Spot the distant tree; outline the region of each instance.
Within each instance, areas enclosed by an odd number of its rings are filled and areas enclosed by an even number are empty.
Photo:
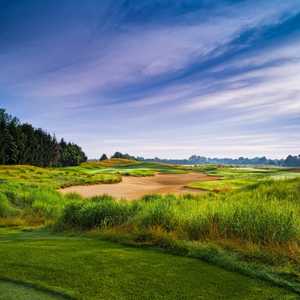
[[[103,154],[100,159],[100,161],[103,161],[108,159],[107,155],[105,154]]]
[[[116,152],[110,157],[113,158],[117,158],[115,159],[123,158],[123,154],[120,152]]]
[[[6,113],[4,109],[0,109],[0,164],[30,164],[40,166],[70,166],[77,165],[87,160],[87,158],[82,150],[78,145],[71,143],[67,143],[63,140],[59,143],[57,142],[56,137],[49,134],[41,129],[35,129],[31,124],[21,124],[18,119]]]
[[[62,166],[75,166],[87,160],[87,158],[82,150],[78,145],[71,143],[67,143],[62,139],[59,145],[60,145],[60,157],[59,164]]]
[[[120,152],[115,152],[113,156],[110,158],[123,159],[128,159],[135,160],[135,157],[130,155],[126,153],[127,154],[123,154]]]
[[[292,167],[296,167],[300,166],[300,155],[296,156],[288,155],[284,162],[286,166]]]

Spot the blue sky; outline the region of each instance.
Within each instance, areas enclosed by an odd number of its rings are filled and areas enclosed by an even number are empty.
[[[136,155],[181,158],[194,154],[223,157],[266,155],[270,157],[282,157],[300,152],[300,0],[229,1],[215,0],[88,0],[84,1],[64,0],[0,0],[0,106],[25,121],[82,145],[89,157],[97,157],[104,152],[109,154],[118,150]]]

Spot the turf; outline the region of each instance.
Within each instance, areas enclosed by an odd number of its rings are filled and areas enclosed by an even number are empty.
[[[204,190],[209,191],[213,191],[217,192],[224,191],[228,191],[241,188],[255,183],[256,182],[258,182],[256,180],[249,178],[250,179],[238,178],[236,179],[226,179],[220,180],[204,181],[194,182],[189,184],[188,187],[191,188]]]
[[[0,166],[0,226],[37,226],[53,224],[59,229],[88,230],[111,230],[109,238],[115,241],[126,239],[137,246],[143,243],[165,249],[173,253],[200,258],[229,270],[233,270],[283,286],[299,292],[299,235],[300,231],[299,214],[299,178],[290,179],[298,176],[299,172],[281,168],[240,168],[213,166],[180,167],[153,163],[135,162],[130,165],[118,162],[110,167],[97,164],[66,168],[40,168],[29,166]],[[87,295],[87,299],[98,299],[100,294],[109,299],[136,298],[141,295],[145,298],[153,298],[161,296],[166,299],[182,298],[182,290],[189,298],[214,299],[240,299],[271,299],[271,294],[278,290],[236,274],[229,273],[194,260],[197,270],[193,270],[187,257],[186,263],[190,266],[179,267],[176,262],[185,262],[184,258],[164,257],[161,253],[128,248],[95,240],[55,235],[43,232],[7,232],[3,229],[0,238],[0,277],[17,280],[19,293],[34,293],[39,287],[69,294],[75,293],[76,299]],[[54,190],[61,186],[120,181],[122,175],[149,176],[157,172],[164,173],[189,171],[200,172],[220,177],[215,181],[201,182],[209,190],[222,192],[182,197],[168,196],[150,196],[138,202],[120,202],[103,197],[86,200],[75,194],[63,195]],[[259,285],[261,297],[251,289],[244,288],[250,284]],[[12,283],[3,282],[4,292],[10,293]],[[116,247],[126,262],[120,261],[115,254]],[[226,283],[227,275],[239,285]],[[213,246],[209,251],[202,247],[206,242]],[[164,278],[165,270],[172,270],[170,277]],[[163,274],[153,268],[160,263]],[[220,283],[219,272],[225,279],[225,285]],[[190,244],[193,253],[198,255],[190,255]],[[231,253],[236,259],[232,264]],[[242,291],[237,290],[241,282]],[[210,275],[204,278],[200,273]],[[174,245],[179,249],[173,252]],[[202,188],[194,182],[196,188]],[[150,259],[145,261],[145,255]],[[283,299],[279,296],[273,299]]]
[[[2,229],[0,231],[0,277],[16,280],[24,285],[16,284],[0,281],[0,299],[55,299],[53,294],[49,293],[51,290],[70,296],[76,299],[217,299],[298,299],[295,295],[281,289],[272,287],[263,282],[254,280],[219,268],[191,258],[179,257],[153,250],[137,249],[95,239],[91,239],[81,236],[50,235],[45,231],[24,232]],[[40,292],[32,287],[41,288],[49,291],[45,297],[42,295],[38,298]],[[31,288],[26,288],[26,284],[31,284]]]
[[[196,171],[203,172],[209,175],[216,176],[220,179],[216,180],[195,182],[190,183],[187,187],[195,189],[199,189],[208,191],[219,192],[229,191],[244,188],[252,185],[256,183],[270,179],[275,180],[280,180],[291,179],[295,178],[300,177],[300,173],[295,172],[286,168],[274,167],[265,168],[245,167],[237,167],[225,166],[219,167],[211,165],[203,166],[195,166],[193,169]]]
[[[14,282],[1,281],[0,279],[0,299],[11,300],[41,300],[41,299],[45,300],[64,299],[63,297],[59,297],[58,295],[53,295],[50,293],[44,292],[39,290],[32,287],[29,287],[25,285],[13,283]]]

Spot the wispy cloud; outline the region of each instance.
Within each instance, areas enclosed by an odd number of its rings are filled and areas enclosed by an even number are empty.
[[[300,64],[300,5],[298,0],[274,1],[205,1],[176,0],[163,2],[143,0],[133,1],[92,0],[79,5],[73,1],[62,0],[58,9],[50,0],[46,0],[42,6],[35,1],[28,0],[27,4],[9,3],[0,22],[0,85],[5,106],[41,126],[45,126],[84,143],[88,154],[95,155],[101,149],[108,150],[117,146],[108,136],[113,136],[125,150],[150,155],[165,155],[167,151],[182,156],[201,151],[215,153],[218,149],[230,154],[242,154],[251,149],[251,154],[266,152],[272,155],[282,155],[294,149],[293,141],[288,128],[299,128],[300,98],[299,78]],[[136,142],[136,146],[121,143],[123,135],[131,143]],[[90,139],[103,139],[103,142],[91,143]],[[240,145],[248,139],[252,141],[247,143],[249,148]],[[238,142],[226,143],[231,136]],[[182,141],[184,136],[189,136],[190,141]],[[271,136],[277,139],[270,141],[265,136]]]

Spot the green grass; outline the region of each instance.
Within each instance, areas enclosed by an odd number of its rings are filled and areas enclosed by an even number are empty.
[[[217,192],[224,191],[228,191],[236,189],[244,188],[255,183],[269,179],[278,180],[287,179],[291,179],[300,177],[300,173],[294,172],[288,169],[279,167],[277,168],[272,167],[268,168],[242,167],[237,167],[225,166],[219,167],[212,165],[206,166],[197,166],[193,168],[196,171],[204,172],[209,175],[219,177],[219,180],[203,181],[196,182],[190,183],[187,187],[191,188],[204,190]]]
[[[297,299],[295,294],[278,288],[272,287],[266,283],[224,270],[196,259],[175,256],[152,250],[138,249],[90,238],[77,236],[54,235],[44,231],[22,232],[3,229],[0,232],[0,277],[7,280],[11,279],[17,283],[13,284],[8,281],[0,281],[0,295],[4,295],[6,299],[19,299],[47,299],[56,299],[54,295],[68,296],[78,299],[229,299]],[[21,298],[23,294],[30,296]]]
[[[89,174],[104,174],[102,173],[111,174],[120,174],[128,176],[151,176],[156,173],[171,174],[183,174],[188,173],[189,169],[183,166],[156,163],[148,162],[140,162],[136,161],[129,163],[126,159],[122,164],[118,161],[110,160],[106,162],[92,162],[84,163],[79,167],[74,167],[79,171]]]
[[[194,182],[187,185],[187,187],[191,188],[217,192],[224,191],[229,191],[234,189],[238,189],[242,187],[256,183],[258,181],[254,180],[241,178],[239,179],[222,179],[218,180],[204,181]]]
[[[123,166],[125,167],[133,165],[140,163],[139,162],[135,160],[123,159],[111,158],[113,159],[110,159],[102,161],[94,161],[82,163],[81,166],[85,168],[102,168],[115,167],[115,168]]]
[[[0,166],[0,184],[11,183],[16,183],[24,185],[33,185],[41,187],[41,186],[55,188],[65,187],[75,185],[80,185],[100,183],[115,183],[121,181],[121,175],[117,174],[91,174],[87,173],[80,169],[76,167],[72,168],[43,168],[31,166]]]
[[[162,164],[134,162],[130,165],[118,162],[116,166],[106,167],[97,163],[76,167],[56,169],[49,168],[45,169],[28,166],[0,166],[0,226],[26,226],[53,225],[57,231],[69,230],[74,231],[95,231],[99,236],[118,241],[125,240],[136,245],[147,244],[171,251],[177,248],[176,253],[200,258],[219,265],[225,268],[264,279],[300,292],[300,179],[295,171],[279,168],[260,169],[205,166],[188,168]],[[158,172],[177,173],[189,171],[204,172],[210,175],[219,176],[220,180],[193,183],[192,187],[205,189],[209,191],[219,191],[219,193],[210,192],[197,195],[173,196],[150,195],[136,202],[117,201],[109,197],[97,197],[86,200],[75,194],[63,195],[55,190],[62,186],[103,182],[118,182],[122,175],[141,176],[148,176]],[[205,247],[208,242],[211,246],[208,251]]]
[[[38,300],[42,299],[45,300],[64,299],[64,298],[58,295],[54,295],[51,293],[44,292],[29,286],[15,283],[16,282],[5,281],[1,281],[0,279],[0,299],[11,300]]]
[[[156,172],[168,174],[186,174],[189,169],[183,166],[166,164],[151,162],[139,162],[135,164],[130,166],[130,169],[147,169],[152,170]]]
[[[59,222],[60,225],[69,228],[89,229],[102,226],[130,225],[141,231],[159,225],[163,230],[175,232],[184,239],[197,240],[217,236],[221,238],[236,238],[250,242],[263,243],[283,243],[299,240],[300,226],[298,219],[299,213],[298,202],[300,198],[298,193],[300,186],[300,181],[291,180],[282,182],[265,182],[254,188],[244,190],[234,193],[225,193],[218,195],[183,196],[179,197],[169,196],[159,196],[145,197],[143,201],[134,202],[120,201],[105,197],[95,197],[88,201],[77,200],[68,202],[65,207]],[[290,196],[296,197],[292,202],[289,198]],[[284,192],[288,188],[288,193]]]
[[[189,251],[190,242],[196,250],[204,244],[208,242],[220,249],[230,250],[224,257],[217,252],[216,258],[208,260],[227,268],[236,270],[252,276],[256,276],[291,288],[300,292],[299,246],[300,236],[300,224],[299,220],[300,208],[300,183],[298,179],[285,181],[267,181],[256,184],[243,189],[225,193],[214,193],[196,196],[192,195],[177,197],[170,195],[166,196],[154,195],[145,197],[140,201],[134,202],[118,201],[105,197],[96,197],[88,201],[72,201],[66,205],[56,226],[58,230],[66,229],[89,230],[93,229],[111,239],[122,240],[124,237],[135,244],[142,241],[172,251],[175,245],[179,243],[180,253],[186,255]],[[204,259],[214,257],[215,250],[213,249],[195,256]],[[237,253],[239,263],[232,262],[228,253]],[[240,263],[247,262],[242,268]],[[261,273],[261,268],[267,271]]]

